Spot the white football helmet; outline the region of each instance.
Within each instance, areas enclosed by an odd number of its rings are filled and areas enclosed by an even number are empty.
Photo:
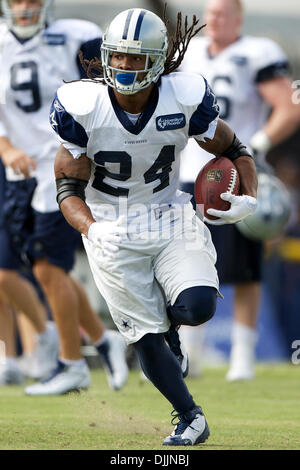
[[[122,12],[115,17],[108,27],[103,39],[101,47],[101,57],[105,82],[123,94],[133,94],[147,87],[153,82],[157,82],[164,69],[164,65],[168,49],[168,38],[166,26],[162,20],[156,15],[150,11],[138,8],[133,8]],[[110,65],[110,59],[113,52],[117,52],[129,54],[143,54],[146,58],[144,70],[126,71],[122,71]],[[138,74],[143,72],[147,74],[141,82],[138,79]]]
[[[290,215],[290,209],[291,205],[289,192],[281,181],[273,175],[265,173],[258,173],[258,187],[257,198],[258,204],[256,212],[236,224],[236,226],[243,235],[253,240],[264,240],[274,238],[282,233]]]
[[[53,5],[53,0],[41,0],[41,7],[32,9],[26,9],[21,11],[16,12],[12,10],[11,5],[13,0],[1,0],[1,6],[4,18],[10,30],[17,36],[22,39],[28,39],[32,37],[40,31],[44,27],[46,23],[50,21],[51,10]],[[36,15],[38,15],[38,21],[33,24],[23,25],[19,25],[16,23],[16,19],[21,17],[32,18]]]

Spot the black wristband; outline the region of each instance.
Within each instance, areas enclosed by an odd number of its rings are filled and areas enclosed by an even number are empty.
[[[88,181],[75,178],[70,178],[65,177],[56,179],[57,195],[56,199],[59,207],[63,200],[71,196],[75,196],[80,198],[85,202],[85,189],[88,183]]]
[[[239,140],[235,134],[234,133],[234,138],[232,143],[225,151],[218,155],[219,156],[223,156],[228,158],[232,161],[233,161],[242,156],[247,156],[251,158],[253,158],[253,157],[248,151],[245,145]]]

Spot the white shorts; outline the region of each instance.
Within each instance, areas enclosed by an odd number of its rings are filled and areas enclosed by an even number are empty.
[[[198,286],[210,286],[219,289],[219,282],[215,266],[216,258],[216,252],[211,240],[210,232],[190,207],[190,218],[179,218],[171,223],[172,229],[170,234],[170,228],[159,231],[143,232],[137,236],[129,235],[120,245],[120,249],[113,259],[103,255],[102,249],[96,247],[84,236],[83,241],[95,282],[101,294],[106,301],[113,319],[118,329],[124,336],[128,344],[136,342],[148,333],[165,333],[169,328],[170,324],[166,312],[166,306],[167,302],[174,304],[179,294],[187,288]]]

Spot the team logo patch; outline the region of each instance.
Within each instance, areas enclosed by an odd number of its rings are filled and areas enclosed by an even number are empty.
[[[62,106],[58,100],[55,100],[54,105],[53,105],[56,111],[58,112],[62,112],[64,111],[64,107]]]
[[[209,182],[210,181],[220,182],[223,177],[223,173],[221,169],[210,169],[206,174],[206,178]]]
[[[234,63],[239,66],[243,66],[247,65],[248,61],[247,57],[241,56],[232,56],[230,60]]]
[[[64,45],[66,42],[66,36],[63,34],[44,33],[42,37],[43,42],[48,45],[51,46],[53,45],[54,46]]]
[[[158,131],[165,131],[178,129],[183,128],[186,124],[186,119],[184,114],[180,113],[176,114],[172,114],[170,115],[158,116],[156,119],[156,127]]]
[[[122,318],[121,321],[121,325],[120,325],[123,330],[127,331],[133,328],[132,327],[130,320]]]
[[[56,120],[55,119],[55,112],[54,110],[51,114],[50,112],[50,123],[53,129],[54,129],[55,131],[58,126],[58,124]]]

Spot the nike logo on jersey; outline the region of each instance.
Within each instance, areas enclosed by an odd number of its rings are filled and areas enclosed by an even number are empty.
[[[156,127],[158,131],[165,131],[178,129],[183,128],[186,124],[186,119],[184,114],[180,113],[176,114],[159,116],[156,119]]]

